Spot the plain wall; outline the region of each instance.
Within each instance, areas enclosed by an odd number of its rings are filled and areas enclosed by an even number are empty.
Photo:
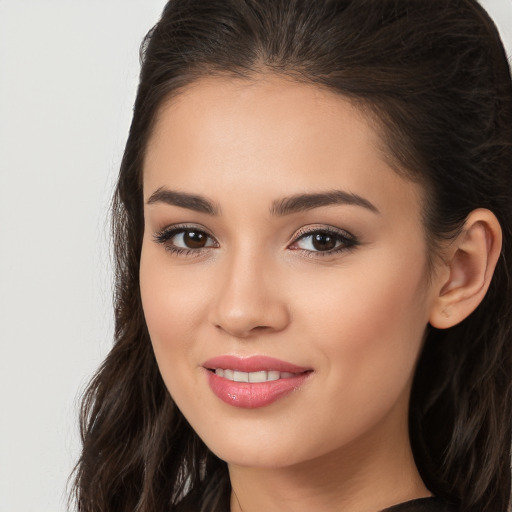
[[[66,481],[79,452],[77,417],[77,396],[108,351],[112,336],[111,278],[108,211],[109,203],[130,121],[139,68],[138,49],[142,37],[158,18],[165,0],[0,0],[0,425],[0,512],[55,512],[65,510]],[[512,50],[512,0],[487,0],[483,2],[495,18],[511,54]]]

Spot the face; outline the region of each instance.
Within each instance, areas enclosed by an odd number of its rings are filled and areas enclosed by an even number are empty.
[[[407,442],[407,409],[411,380],[434,297],[427,276],[427,251],[421,217],[422,190],[399,176],[386,163],[378,133],[345,98],[317,87],[268,76],[246,81],[215,78],[199,81],[162,108],[147,149],[143,181],[145,226],[140,273],[143,308],[159,368],[169,392],[189,423],[212,451],[230,464],[265,467],[291,465],[336,453],[345,453],[380,443],[393,447]]]

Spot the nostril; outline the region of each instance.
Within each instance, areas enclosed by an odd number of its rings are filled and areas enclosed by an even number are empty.
[[[253,327],[249,325],[247,326],[238,326],[236,325],[224,326],[216,323],[215,328],[224,332],[234,337],[239,338],[247,338],[256,333],[263,333],[273,329],[269,326],[259,325]]]
[[[209,315],[209,321],[215,326],[216,330],[237,338],[247,338],[253,335],[261,335],[275,331],[280,331],[288,325],[289,321],[289,316],[285,301],[268,301],[264,302],[256,301],[251,302],[231,299],[233,300],[225,301],[220,300],[216,302]]]

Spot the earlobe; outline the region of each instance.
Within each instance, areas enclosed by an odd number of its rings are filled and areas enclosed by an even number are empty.
[[[447,267],[444,272],[439,273],[439,281],[436,287],[435,297],[429,320],[432,326],[441,329],[449,328],[459,323],[472,313],[480,303],[488,290],[501,249],[502,234],[500,225],[496,217],[491,211],[484,209],[476,209],[468,216],[461,232],[448,248],[445,257]]]

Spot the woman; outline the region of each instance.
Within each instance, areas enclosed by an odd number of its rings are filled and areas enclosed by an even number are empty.
[[[80,511],[258,511],[291,510],[505,512],[510,498],[510,382],[512,195],[512,90],[509,68],[495,26],[474,0],[363,1],[339,0],[171,0],[143,45],[140,84],[114,202],[114,231],[117,269],[115,345],[90,386],[82,411],[83,454],[77,468],[76,493]]]

